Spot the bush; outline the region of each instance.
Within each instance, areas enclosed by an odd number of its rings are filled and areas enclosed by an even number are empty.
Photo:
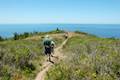
[[[119,59],[120,55],[120,42],[119,40],[107,39],[102,39],[93,37],[89,37],[85,36],[83,37],[73,37],[70,39],[68,41],[66,45],[63,50],[65,56],[68,56],[65,59],[58,64],[53,67],[53,68],[48,71],[50,72],[48,72],[45,80],[116,80],[120,78],[120,61],[119,63],[120,57]]]
[[[19,38],[19,34],[18,33],[14,33],[14,40],[18,40]]]
[[[18,40],[20,39],[20,35],[18,34],[14,34],[16,35],[15,39],[17,40],[11,40],[3,42],[0,42],[0,80],[19,80],[17,79],[24,80],[34,80],[33,78],[35,77],[37,70],[40,70],[37,68],[40,68],[42,63],[42,61],[44,61],[43,49],[42,41],[43,41],[42,39],[38,40],[23,40],[25,39]],[[56,44],[57,46],[61,44],[61,43],[64,39],[65,38],[61,38],[57,37],[59,38],[54,38],[54,39],[57,44]],[[28,35],[28,33],[24,33],[27,35]]]
[[[0,41],[4,41],[4,39],[1,35],[0,37]]]

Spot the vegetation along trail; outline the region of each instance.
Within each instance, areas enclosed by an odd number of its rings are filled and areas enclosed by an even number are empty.
[[[54,61],[56,63],[57,62],[63,58],[65,57],[63,55],[60,51],[64,45],[65,45],[68,40],[73,34],[74,33],[69,33],[68,36],[69,34],[69,38],[64,41],[60,46],[55,49],[55,53],[53,58],[52,59],[53,62],[50,62],[46,61],[43,63],[42,70],[38,73],[36,78],[34,79],[37,80],[44,80],[44,78],[46,74],[46,73],[52,66],[53,64],[54,66]]]

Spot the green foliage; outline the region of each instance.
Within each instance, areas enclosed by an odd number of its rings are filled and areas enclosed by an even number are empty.
[[[28,37],[33,37],[31,36],[39,35],[52,34],[63,33],[65,31],[58,29],[56,30],[55,30],[47,32],[25,32],[21,34],[15,33],[14,34],[13,40],[14,39],[15,40],[19,40],[24,39]],[[2,38],[1,39],[2,41]]]
[[[14,33],[14,40],[18,40],[19,38],[19,34],[18,33]]]
[[[79,31],[75,31],[75,33],[84,35],[92,37],[98,37],[96,36],[95,35],[84,32]]]
[[[0,37],[0,41],[4,41],[4,39],[1,35]]]
[[[10,79],[15,72],[17,72],[17,70],[21,70],[21,71],[26,73],[27,74],[32,74],[34,70],[36,70],[35,62],[34,64],[33,61],[37,58],[39,58],[39,62],[40,61],[44,58],[40,57],[43,56],[42,51],[42,45],[39,43],[43,41],[32,41],[28,40],[30,41],[26,40],[28,41],[24,40],[19,40],[21,41],[17,40],[19,41],[10,41],[2,43],[0,43],[0,62],[2,67],[5,67],[6,64],[8,67],[4,69],[5,68],[1,68],[2,73],[1,71],[0,73],[3,74],[5,74],[0,76],[0,77],[4,78],[5,75],[5,78],[9,75],[10,78],[5,80],[10,80]],[[9,71],[6,71],[7,68]],[[9,70],[10,68],[11,70]]]
[[[20,39],[19,41],[20,36],[19,34],[15,33],[16,36],[13,38],[16,40],[10,40],[2,42],[0,42],[0,80],[34,80],[34,78],[39,69],[41,65],[44,60],[43,45],[42,39],[38,40],[30,40]],[[64,39],[65,38],[53,37],[53,40],[55,40],[57,46],[61,44]],[[24,33],[25,37],[28,37],[28,33]],[[17,36],[19,35],[19,37]]]
[[[45,32],[48,34],[53,34],[60,33],[64,33],[64,31],[62,30],[56,29],[58,30],[49,31],[51,32]]]
[[[82,34],[88,35],[88,33],[83,32],[79,31],[75,31],[75,33]]]
[[[16,40],[23,39],[29,37],[31,36],[29,35],[33,35],[33,34],[26,32],[25,32],[22,34],[14,33],[14,38],[13,36],[14,40]]]
[[[73,37],[70,39],[68,41],[66,45],[63,49],[64,55],[67,56],[65,59],[58,64],[54,65],[54,67],[50,69],[46,76],[45,80],[118,80],[120,77],[120,53],[120,40],[96,38],[96,37],[85,36],[83,37],[76,36],[78,37]]]

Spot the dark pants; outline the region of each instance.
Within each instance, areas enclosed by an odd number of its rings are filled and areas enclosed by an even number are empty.
[[[48,55],[46,54],[51,54],[51,47],[47,47],[49,46],[45,47],[45,54]]]

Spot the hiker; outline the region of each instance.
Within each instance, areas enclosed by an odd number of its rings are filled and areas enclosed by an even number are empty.
[[[46,35],[44,41],[43,41],[45,52],[45,54],[49,56],[49,60],[50,62],[51,60],[50,56],[51,57],[53,57],[53,55],[51,53],[55,54],[54,53],[55,43],[52,39],[52,38],[49,37],[49,35]]]
[[[68,37],[68,32],[65,32],[64,35],[65,39],[69,38]]]
[[[54,54],[55,42],[53,41],[51,41],[51,52]]]
[[[51,61],[51,57],[50,59],[51,55],[51,41],[52,41],[50,37],[48,36],[50,35],[46,35],[43,42],[45,51],[45,54],[48,55],[49,59],[49,61]]]

